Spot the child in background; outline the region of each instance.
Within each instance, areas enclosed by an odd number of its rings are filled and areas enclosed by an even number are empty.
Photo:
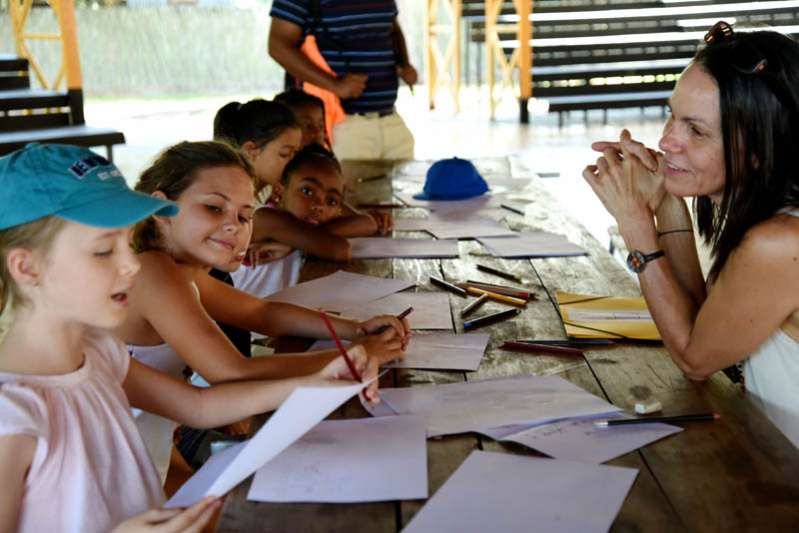
[[[299,384],[321,385],[339,375],[349,375],[341,357],[313,376],[276,382],[245,381],[199,390],[130,359],[123,345],[106,331],[122,323],[127,315],[128,297],[140,264],[129,246],[132,224],[154,213],[165,219],[177,213],[174,203],[131,192],[117,168],[87,149],[69,146],[32,144],[0,160],[0,294],[0,308],[9,320],[0,345],[0,476],[4,484],[0,496],[0,531],[38,532],[43,531],[106,532],[119,524],[119,531],[199,531],[219,506],[219,500],[207,499],[187,510],[152,510],[165,502],[159,480],[129,411],[132,405],[201,427],[216,426],[274,408]],[[351,353],[361,367],[366,367],[366,353],[357,346]]]
[[[329,338],[329,333],[317,311],[289,304],[255,298],[211,277],[208,272],[212,266],[223,267],[242,257],[251,233],[251,219],[254,206],[252,168],[240,152],[218,142],[184,142],[165,150],[141,176],[136,190],[176,202],[181,210],[174,218],[155,216],[139,224],[134,234],[134,244],[142,267],[137,283],[130,293],[130,311],[126,321],[115,331],[127,342],[134,358],[180,379],[187,364],[210,384],[254,378],[275,379],[316,374],[338,356],[336,350],[255,358],[244,358],[212,320],[271,336],[293,335],[314,338]],[[402,323],[393,316],[380,316],[361,322],[339,317],[330,318],[340,337],[351,339],[380,363],[400,357],[407,339],[407,322]],[[175,423],[143,412],[136,421],[163,477],[168,467]],[[385,325],[390,327],[378,335],[367,335]]]
[[[214,139],[226,142],[241,150],[252,165],[257,176],[256,197],[256,208],[277,206],[282,192],[280,182],[284,168],[300,147],[302,135],[300,124],[292,111],[281,104],[260,99],[255,99],[243,104],[231,102],[219,109],[214,120]],[[230,273],[234,286],[242,291],[263,298],[297,283],[303,258],[299,251],[292,251],[291,247],[273,240],[266,239],[251,242],[241,267]],[[225,276],[215,271],[215,277]]]
[[[214,119],[213,136],[215,140],[227,142],[243,152],[254,169],[257,180],[255,193],[257,204],[262,205],[279,201],[281,176],[286,165],[301,147],[302,133],[301,126],[293,112],[281,104],[260,99],[255,99],[243,104],[236,102],[231,102],[219,109]]]
[[[268,209],[260,210],[255,213],[253,240],[258,241],[272,239],[322,258],[335,261],[348,261],[350,257],[350,245],[346,238],[390,233],[392,225],[391,215],[384,213],[359,214],[344,203],[344,182],[340,164],[333,154],[319,145],[313,144],[303,148],[285,168],[283,176],[283,195],[279,210]]]
[[[292,88],[275,96],[274,101],[284,105],[293,111],[302,129],[302,137],[301,148],[312,144],[317,144],[330,149],[329,133],[326,127],[324,102],[319,98],[296,88]]]

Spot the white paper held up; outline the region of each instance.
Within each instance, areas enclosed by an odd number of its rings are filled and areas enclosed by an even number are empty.
[[[415,516],[403,531],[409,533],[452,531],[473,532],[500,531],[504,533],[559,532],[603,533],[608,531],[620,509],[638,473],[637,469],[479,451],[473,451],[458,469]]]
[[[340,311],[346,308],[365,303],[414,286],[414,283],[401,280],[381,278],[343,271],[338,271],[333,274],[298,284],[292,287],[269,296],[268,300],[292,303],[313,308],[322,308],[332,311]]]
[[[249,500],[275,502],[317,502],[340,503],[418,499],[428,497],[426,438],[423,419],[406,416],[324,421],[257,471],[247,496]]]
[[[222,496],[298,439],[325,418],[330,413],[364,388],[368,383],[359,383],[348,386],[312,387],[300,387],[294,390],[279,408],[252,438],[228,449],[213,457],[182,486],[164,506],[168,508],[188,507],[208,495]]]

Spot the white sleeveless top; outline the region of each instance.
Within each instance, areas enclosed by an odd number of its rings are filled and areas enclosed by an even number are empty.
[[[142,411],[134,408],[132,411],[138,428],[160,477],[162,484],[165,480],[169,467],[173,442],[173,435],[178,423],[151,413]],[[181,380],[185,380],[183,372],[187,365],[167,343],[157,345],[143,346],[127,344],[129,353],[140,362],[148,366]],[[199,301],[200,295],[198,287],[192,282],[192,286],[195,296]]]
[[[176,422],[151,413],[133,408],[132,412],[137,426],[162,483],[165,481],[170,462],[174,431],[179,426]],[[147,346],[128,345],[127,347],[132,356],[144,364],[161,371],[175,378],[184,380],[183,371],[187,365],[168,344],[164,343],[159,345]]]
[[[782,329],[778,329],[757,348],[743,364],[743,371],[746,389],[750,393],[756,403],[768,417],[788,438],[799,449],[799,342],[787,334]],[[799,218],[799,209],[781,211]]]
[[[285,257],[278,260],[253,267],[242,266],[231,274],[235,288],[241,290],[259,298],[263,298],[297,284],[304,257],[301,251],[295,249]]]

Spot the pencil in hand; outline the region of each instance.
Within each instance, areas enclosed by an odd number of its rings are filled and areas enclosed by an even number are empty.
[[[363,381],[353,362],[349,356],[329,318],[323,309],[320,309],[319,312],[331,336],[344,359],[350,372],[355,380],[359,382]]]

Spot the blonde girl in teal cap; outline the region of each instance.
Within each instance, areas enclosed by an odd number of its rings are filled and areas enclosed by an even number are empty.
[[[119,525],[119,531],[200,531],[220,504],[209,498],[186,510],[160,510],[165,494],[130,412],[131,405],[198,427],[213,427],[276,408],[299,384],[321,384],[348,373],[342,358],[309,377],[272,382],[244,381],[207,389],[195,388],[131,359],[123,344],[107,331],[126,320],[130,292],[141,265],[129,246],[133,224],[153,214],[169,218],[178,212],[174,203],[130,191],[117,168],[83,147],[31,145],[0,160],[0,306],[9,324],[0,343],[0,480],[0,531],[40,532],[45,531],[106,532]],[[350,350],[358,365],[369,373],[363,349]]]

